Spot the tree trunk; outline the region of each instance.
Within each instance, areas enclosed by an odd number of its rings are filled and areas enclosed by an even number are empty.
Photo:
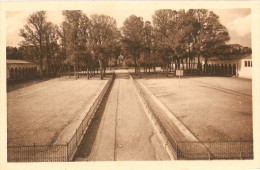
[[[103,77],[105,77],[106,73],[106,66],[104,66],[103,71]]]
[[[196,56],[198,57],[198,67],[197,65],[198,68],[197,69],[199,70],[199,74],[201,70],[200,57],[200,55]]]
[[[146,60],[147,56],[145,54],[144,57],[144,71],[146,74],[147,70],[146,65],[147,67],[146,63],[147,61]]]
[[[42,79],[43,75],[43,55],[42,42],[42,37],[41,33],[39,37],[40,47],[40,71],[39,69],[40,73],[40,76]]]
[[[71,76],[70,71],[71,67],[70,69],[71,66],[69,64],[68,68],[69,66],[69,79]]]
[[[103,79],[103,65],[102,61],[99,60],[100,70],[100,77],[102,81]]]
[[[109,69],[111,72],[111,57],[109,60]]]
[[[87,69],[87,74],[88,80],[90,78],[89,71],[89,66]]]
[[[74,64],[74,78],[77,79],[76,68],[77,70],[76,65],[76,64]]]
[[[169,70],[169,65],[167,61],[166,64],[166,77],[168,77],[168,70],[169,72],[168,68]]]
[[[188,64],[188,68],[190,71],[191,68],[190,63],[191,59],[189,57]]]
[[[148,63],[149,75],[150,73],[150,54],[151,56],[150,51],[149,49],[148,56]]]
[[[42,60],[40,60],[40,66],[39,71],[41,79],[43,76],[43,67]]]
[[[135,74],[137,74],[137,61],[136,56],[134,56],[135,68]]]
[[[138,50],[137,54],[137,58],[136,61],[137,59],[137,64],[139,77],[141,77],[141,68],[140,63],[138,59],[141,57],[139,57],[140,55],[140,51]]]
[[[81,71],[81,66],[78,66],[78,70],[79,74],[78,72],[78,79],[80,77]]]
[[[207,67],[208,58],[206,56],[205,58],[204,71],[206,73],[208,68]]]
[[[53,65],[53,73],[57,74],[56,73],[57,67],[56,65]]]

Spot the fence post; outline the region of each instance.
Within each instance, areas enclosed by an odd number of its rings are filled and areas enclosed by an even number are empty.
[[[76,147],[78,146],[77,135],[78,135],[77,132],[78,134],[78,129],[76,129]]]
[[[178,156],[179,158],[178,153],[178,143],[179,142],[175,141],[176,149],[176,156],[178,161]]]
[[[34,141],[34,147],[33,151],[34,149],[33,154],[33,161],[35,161],[35,151],[36,143]]]
[[[244,159],[242,157],[241,142],[241,137],[239,140],[240,148],[239,146],[240,150],[240,160]]]
[[[83,124],[84,119],[82,120],[82,135],[84,134],[84,124]],[[85,118],[85,117],[84,117]]]
[[[66,158],[67,156],[67,161],[69,161],[69,143],[68,141],[66,146],[67,148],[67,155]]]
[[[208,155],[209,153],[209,160],[211,160],[211,155],[210,150],[211,146],[211,142],[212,141],[208,140],[209,144]]]

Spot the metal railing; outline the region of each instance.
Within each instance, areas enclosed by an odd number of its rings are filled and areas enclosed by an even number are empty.
[[[192,141],[178,142],[178,159],[210,159],[208,160],[215,159],[253,159],[253,141],[241,140],[237,140],[233,141]]]
[[[73,158],[84,136],[84,135],[88,128],[95,114],[107,91],[114,80],[115,76],[113,73],[112,76],[107,83],[86,114],[78,128],[76,130],[72,137],[67,144],[56,145],[49,145],[51,146],[43,145],[38,145],[34,144],[33,146],[7,146],[7,161],[10,162],[64,162],[73,160]]]
[[[179,160],[197,160],[201,159],[203,160],[210,159],[208,160],[217,159],[253,159],[254,154],[253,153],[253,141],[251,140],[245,141],[247,140],[225,141],[178,141],[162,122],[162,121],[158,115],[163,114],[154,103],[151,103],[150,97],[146,95],[143,91],[141,86],[130,75],[130,78],[137,90],[144,103],[147,108],[152,114],[153,118],[159,126],[167,140],[167,144],[175,156]]]
[[[7,160],[9,162],[62,162],[67,161],[67,145],[60,145],[44,146],[40,146],[35,144],[32,146],[8,146],[7,149],[8,153]]]

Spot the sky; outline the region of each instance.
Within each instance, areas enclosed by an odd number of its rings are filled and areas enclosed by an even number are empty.
[[[230,41],[228,43],[232,44],[235,43],[239,44],[243,46],[251,47],[251,10],[248,8],[238,9],[213,9],[212,11],[219,16],[219,19],[222,25],[223,25],[228,29],[230,37]],[[114,8],[103,8],[105,7],[99,8],[100,7],[94,8],[90,8],[86,11],[82,11],[89,16],[95,13],[108,15],[116,19],[118,27],[122,26],[125,19],[131,15],[134,14],[134,15],[143,17],[144,21],[152,21],[152,16],[157,8],[153,6],[145,8],[145,10],[142,8],[120,8],[115,6]],[[6,45],[9,46],[19,46],[19,42],[24,39],[19,36],[19,30],[23,28],[26,23],[29,15],[36,11],[6,11],[6,38],[7,36]],[[61,10],[55,11],[47,10],[47,20],[60,25],[64,19]],[[174,7],[170,9],[175,9]]]

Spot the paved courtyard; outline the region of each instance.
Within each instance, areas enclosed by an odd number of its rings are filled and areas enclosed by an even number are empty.
[[[165,112],[158,112],[164,115],[162,119],[169,129],[171,133],[175,134],[179,140],[197,139],[201,141],[214,140],[220,141],[231,140],[253,140],[252,119],[252,80],[222,77],[185,77],[180,79],[176,78],[149,78],[136,79],[137,82],[148,90],[144,91],[155,99],[153,104],[161,103],[169,111]],[[8,141],[8,145],[31,145],[35,143],[39,145],[64,144],[68,142],[81,122],[86,113],[109,79],[101,80],[97,77],[92,79],[82,78],[75,80],[64,77],[46,81],[8,92],[7,96],[8,100],[7,129]],[[76,157],[75,161],[96,161],[143,160],[167,160],[171,159],[149,119],[146,114],[146,110],[137,94],[126,70],[118,70],[116,76],[113,86],[102,111],[100,122],[96,132],[90,137],[94,139],[92,144],[86,143],[86,148],[80,146],[80,154]],[[176,119],[172,119],[172,114]],[[88,152],[84,154],[84,149]]]
[[[168,78],[156,79],[137,79],[138,82],[146,86],[179,120],[200,140],[239,140],[240,138],[246,140],[253,140],[252,115],[252,80],[234,78],[220,77],[196,77],[186,78],[188,77],[180,79],[176,78],[166,79]]]
[[[87,111],[99,94],[109,79],[101,80],[98,78],[94,78],[90,80],[86,78],[81,78],[77,80],[67,78],[63,78],[58,78],[32,85],[27,87],[12,91],[7,94],[7,98],[8,112],[7,117],[8,145],[33,145],[34,141],[37,145],[60,144],[64,144],[68,142],[81,122]]]

